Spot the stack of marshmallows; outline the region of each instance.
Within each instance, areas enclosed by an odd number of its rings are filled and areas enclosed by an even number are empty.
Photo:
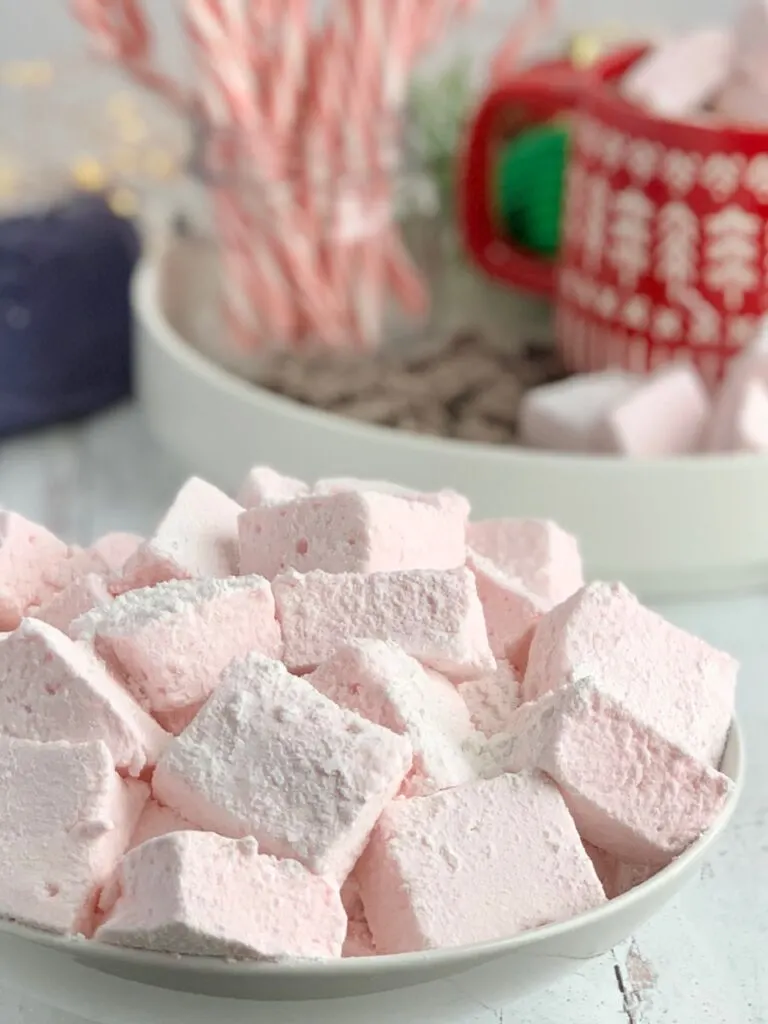
[[[198,478],[188,480],[149,539],[111,534],[87,550],[72,549],[41,527],[7,511],[0,515],[0,916],[29,926],[100,943],[182,954],[245,958],[331,958],[402,953],[500,939],[601,906],[665,867],[713,824],[729,797],[731,782],[717,770],[733,716],[736,662],[645,608],[620,584],[584,583],[575,539],[547,521],[469,521],[469,503],[455,492],[419,493],[372,481],[326,480],[312,487],[259,467],[248,475],[237,502]]]

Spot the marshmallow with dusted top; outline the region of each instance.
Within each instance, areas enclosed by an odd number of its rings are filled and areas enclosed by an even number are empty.
[[[564,920],[605,903],[604,892],[558,788],[541,773],[506,774],[413,800],[395,801],[384,812],[355,871],[372,937],[379,954],[402,953],[506,938],[530,928]]]
[[[297,862],[260,855],[254,838],[229,839],[203,832],[177,832],[147,842],[126,855],[118,870],[119,897],[109,916],[96,932],[95,939],[108,944],[190,955],[262,959],[339,957],[348,924],[337,887],[314,875]]]
[[[416,569],[449,569],[462,565],[465,557],[466,507],[449,492],[442,501],[439,496],[432,502],[373,492],[344,491],[323,496],[301,498],[281,506],[263,506],[246,510],[239,519],[241,572],[259,574],[270,579],[291,569],[305,573],[314,570],[369,573]]]
[[[57,584],[57,578],[62,566],[70,557],[70,548],[43,527],[12,512],[0,509],[0,631],[14,630],[31,608],[40,606],[53,597],[60,588]]]
[[[607,694],[621,702],[629,713],[667,740],[710,764],[719,764],[732,718],[738,663],[729,655],[678,628],[644,606],[621,584],[591,583],[540,619],[532,640],[523,686],[523,700],[531,701],[578,678],[590,675]]]
[[[633,392],[607,410],[600,424],[596,446],[597,451],[612,452],[634,457],[658,457],[685,454],[697,450],[701,443],[710,413],[710,401],[702,379],[692,365],[678,364],[665,367],[644,379]]]
[[[634,392],[642,378],[622,371],[608,370],[595,373],[578,375],[531,389],[523,396],[519,411],[519,429],[521,441],[533,447],[575,452],[591,452],[597,447],[602,423],[606,414]]]
[[[463,746],[474,732],[467,707],[454,685],[442,676],[424,667],[395,644],[374,640],[355,641],[339,650],[307,678],[315,688],[339,705],[408,738],[413,749],[413,767],[403,789],[409,795],[421,795],[464,783],[474,778],[474,772]]]
[[[704,447],[711,451],[732,451],[736,446],[736,424],[745,405],[745,397],[752,381],[768,387],[768,321],[764,320],[757,335],[746,348],[728,363],[725,376],[714,397],[712,414],[705,434]]]
[[[576,538],[549,520],[510,518],[474,522],[469,524],[467,530],[467,544],[470,552],[488,560],[500,570],[520,580],[530,592],[555,606],[584,585],[582,562]]]
[[[214,486],[193,476],[184,484],[153,534],[126,561],[117,590],[135,589],[168,580],[210,577],[221,578],[236,574],[239,569],[237,520],[244,508]]]
[[[70,744],[66,742],[41,743],[2,736],[0,740],[0,864],[0,915],[36,927],[65,934],[92,933],[93,916],[101,885],[108,881],[126,848],[149,792],[149,786],[135,780],[124,780],[117,775],[113,759],[104,743]]]
[[[725,28],[709,28],[695,31],[663,42],[634,64],[622,78],[620,88],[625,97],[666,118],[683,118],[699,112],[714,98],[727,79],[734,49],[734,33]]]
[[[317,874],[328,874],[341,882],[351,870],[383,808],[394,798],[411,766],[412,754],[409,740],[334,704],[305,680],[290,675],[282,664],[253,654],[226,669],[221,684],[189,727],[168,746],[153,776],[154,797],[200,827],[235,838],[253,834],[264,853],[297,859]]]
[[[662,866],[681,853],[709,827],[720,812],[733,786],[727,777],[663,738],[660,734],[633,716],[618,699],[608,695],[589,679],[582,679],[519,708],[509,729],[511,741],[506,769],[514,772],[529,768],[540,768],[558,784],[583,839],[625,861]]]
[[[494,563],[470,550],[467,557],[467,565],[474,574],[478,595],[482,605],[491,649],[497,658],[507,658],[519,672],[524,670],[534,627],[544,613],[551,609],[552,603],[529,590],[523,581],[498,568]]]
[[[74,580],[62,591],[48,601],[33,613],[34,617],[46,622],[63,632],[69,633],[72,623],[82,616],[96,608],[103,609],[112,602],[112,595],[107,581],[104,576],[94,573],[88,573]]]
[[[318,570],[302,575],[291,573],[276,578],[273,583],[278,619],[282,625],[285,663],[292,671],[306,671],[314,669],[352,639],[376,639],[394,642],[422,663],[456,680],[478,677],[495,669],[495,660],[489,644],[483,612],[472,573],[466,567],[447,571],[417,570],[402,572],[367,574],[346,573],[330,574]]]
[[[264,466],[255,466],[248,472],[237,493],[237,502],[246,509],[263,506],[284,504],[309,495],[309,487],[305,482],[279,473],[271,468]]]
[[[109,606],[93,611],[73,625],[79,636],[91,639],[97,652],[122,680],[138,702],[154,713],[169,714],[191,707],[194,712],[218,684],[220,673],[231,660],[256,650],[270,657],[280,657],[282,644],[271,588],[264,578],[252,576],[197,580],[175,580],[121,594]]]
[[[761,453],[768,453],[768,388],[761,380],[753,379],[745,384],[740,405],[736,412],[731,439],[731,445],[734,451]]]
[[[103,740],[118,767],[136,777],[155,764],[169,737],[159,725],[143,710],[86,645],[75,642],[49,624],[33,619],[25,619],[0,647],[0,700],[3,710],[0,720],[0,733],[42,742],[61,740],[76,742]]]
[[[456,688],[466,705],[475,729],[488,738],[506,731],[513,715],[521,703],[521,685],[519,676],[508,662],[502,660],[497,663],[496,671],[477,679],[459,683]]]

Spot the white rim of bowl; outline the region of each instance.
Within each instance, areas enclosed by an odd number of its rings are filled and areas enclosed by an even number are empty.
[[[612,454],[583,455],[528,448],[516,445],[495,445],[452,438],[437,438],[365,423],[307,405],[244,380],[204,355],[185,340],[163,314],[159,299],[160,260],[145,258],[139,264],[133,276],[131,291],[134,309],[139,311],[141,320],[149,327],[153,339],[161,344],[168,355],[188,372],[200,377],[205,375],[220,389],[229,392],[234,399],[252,401],[255,395],[261,404],[273,410],[276,415],[300,420],[308,426],[343,428],[364,438],[386,439],[392,444],[419,450],[426,456],[438,452],[472,453],[507,470],[510,456],[519,461],[557,464],[567,460],[570,465],[587,472],[615,473],[617,467],[641,465],[653,472],[676,475],[682,471],[689,473],[715,470],[719,473],[739,471],[746,461],[762,468],[766,463],[766,455],[746,452],[700,453],[683,456],[641,459]]]
[[[727,742],[734,763],[732,776],[733,788],[722,811],[711,827],[682,854],[646,882],[592,910],[560,922],[525,931],[513,937],[461,946],[415,952],[342,959],[273,961],[239,960],[156,952],[106,944],[79,937],[62,936],[0,918],[0,933],[76,957],[79,962],[96,967],[96,962],[189,972],[207,971],[256,978],[262,975],[272,978],[287,977],[300,973],[306,978],[334,976],[369,976],[395,969],[409,973],[427,967],[467,966],[467,962],[495,959],[516,952],[536,943],[559,938],[601,922],[603,918],[611,916],[617,906],[625,907],[641,901],[655,888],[662,888],[686,871],[689,863],[697,858],[718,839],[732,818],[743,790],[746,772],[746,765],[741,728],[734,715]]]

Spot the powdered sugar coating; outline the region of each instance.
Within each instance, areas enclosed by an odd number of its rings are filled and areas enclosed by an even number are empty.
[[[305,482],[279,473],[269,467],[263,466],[255,466],[248,472],[237,493],[237,501],[245,509],[286,503],[309,494],[309,487]]]
[[[403,790],[409,795],[422,795],[467,782],[474,778],[474,769],[463,747],[474,731],[467,708],[453,684],[435,672],[428,670],[393,643],[370,640],[355,641],[340,650],[306,679],[318,690],[339,705],[359,713],[369,720],[407,737],[413,749],[413,767]]]
[[[211,577],[219,578],[236,574],[238,570],[238,549],[237,520],[243,508],[213,485],[193,476],[183,485],[155,531],[125,563],[120,584],[115,589],[123,591],[151,585],[166,580]]]
[[[367,917],[378,953],[400,953],[492,940],[555,921],[560,921],[604,903],[605,897],[591,861],[586,854],[564,802],[555,785],[539,773],[523,773],[470,784],[419,799],[393,802],[384,812],[356,871]]]
[[[274,599],[268,581],[256,576],[198,580],[175,580],[121,594],[107,607],[94,611],[73,625],[80,636],[92,638],[97,652],[123,680],[136,699],[150,711],[166,715],[192,708],[192,716],[218,684],[220,674],[229,662],[254,650],[279,658],[282,648],[280,629],[275,617]],[[180,721],[185,724],[189,717],[183,713]]]
[[[203,832],[177,832],[150,841],[129,853],[122,862],[118,878],[120,897],[106,922],[97,930],[96,939],[105,943],[184,954],[264,959],[340,957],[347,924],[338,889],[324,879],[316,877],[297,862],[260,855],[254,838],[234,840]]]
[[[86,645],[75,642],[48,624],[34,619],[26,619],[0,647],[0,733],[42,742],[65,740],[75,743],[103,740],[118,767],[135,776],[156,762],[168,739],[167,734],[139,706]]]
[[[332,574],[316,571],[303,575],[294,573],[278,577],[273,583],[278,618],[283,630],[285,663],[292,671],[307,671],[314,669],[352,639],[376,639],[394,642],[422,663],[454,679],[474,678],[495,669],[495,660],[489,645],[482,608],[471,572],[465,568],[440,572],[427,570],[366,575],[348,573]]]
[[[582,563],[576,539],[550,520],[510,518],[481,521],[469,524],[467,530],[467,543],[471,552],[488,560],[499,570],[521,581],[525,588],[553,606],[568,598],[584,584]]]
[[[327,874],[342,882],[353,866],[382,810],[395,795],[411,765],[412,752],[408,740],[334,704],[303,679],[291,676],[281,664],[254,654],[232,664],[223,675],[222,682],[192,724],[168,746],[155,771],[152,787],[156,798],[201,827],[235,838],[253,834],[264,852],[298,859],[317,874]]]
[[[112,602],[112,597],[106,581],[102,575],[89,573],[76,579],[62,591],[48,601],[34,613],[34,617],[46,622],[65,633],[70,633],[70,628],[75,621],[95,608],[103,609]]]
[[[570,681],[588,676],[598,681],[601,688],[624,704],[630,714],[659,733],[663,738],[711,764],[719,764],[733,713],[735,688],[738,665],[734,658],[676,627],[643,605],[621,584],[591,583],[542,618],[533,636],[523,686],[523,700],[530,701]]]
[[[511,720],[521,701],[521,686],[519,677],[510,664],[504,661],[499,661],[495,672],[477,679],[458,684],[457,688],[468,709],[474,727],[487,737],[506,732],[509,727]]]
[[[0,740],[0,862],[4,867],[0,880],[0,914],[26,924],[61,933],[92,933],[93,913],[100,886],[109,879],[125,849],[150,790],[143,782],[120,779],[105,743],[70,744],[65,742],[39,743],[2,736]]]
[[[712,824],[731,790],[730,779],[708,765],[698,761],[633,717],[626,708],[590,680],[581,680],[547,695],[537,702],[521,706],[511,726],[512,741],[506,769],[512,771],[538,767],[559,784],[582,838],[622,860],[661,867],[687,848]]]
[[[450,569],[463,564],[465,555],[466,509],[449,496],[444,501],[438,496],[431,502],[375,492],[343,491],[323,496],[301,498],[280,506],[265,506],[249,509],[239,517],[241,571],[260,574],[270,579],[291,569],[304,573],[315,570],[330,572],[385,572],[415,569]]]

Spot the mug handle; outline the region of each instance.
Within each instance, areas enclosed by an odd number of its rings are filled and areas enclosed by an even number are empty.
[[[552,62],[537,66],[503,84],[488,94],[470,126],[459,181],[458,203],[460,228],[465,246],[478,265],[490,276],[510,286],[547,297],[554,296],[558,261],[536,255],[502,237],[493,218],[488,196],[494,161],[493,142],[501,134],[508,139],[528,126],[545,121],[576,107],[583,90],[591,84],[618,78],[647,50],[645,45],[625,48],[607,55],[586,71],[575,69],[569,61]]]

